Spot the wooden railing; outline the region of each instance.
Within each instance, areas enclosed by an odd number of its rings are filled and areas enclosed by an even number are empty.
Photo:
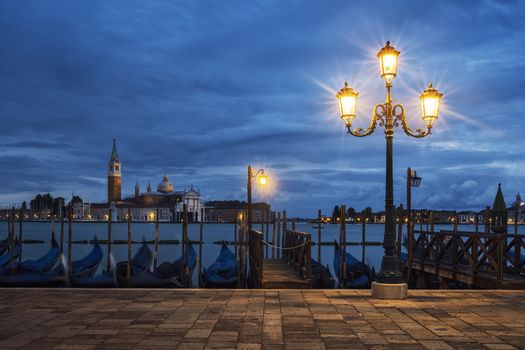
[[[249,231],[248,247],[249,251],[248,257],[249,257],[248,288],[261,288],[263,275],[263,258],[264,260],[263,239],[264,241],[263,233],[253,229]]]
[[[502,288],[504,274],[525,277],[525,260],[522,256],[525,246],[524,241],[525,235],[516,235],[450,231],[444,231],[436,232],[419,230],[414,232],[414,242],[412,250],[409,254],[409,265],[412,260],[417,261],[418,269],[424,271],[432,270],[435,275],[440,276],[441,270],[447,270],[455,280],[459,273],[468,275],[470,284],[475,285],[481,274],[485,277],[495,280],[494,288]]]
[[[311,280],[311,234],[296,231],[287,229],[284,234],[284,244],[282,252],[282,258],[286,260],[292,266],[298,270],[305,280]]]

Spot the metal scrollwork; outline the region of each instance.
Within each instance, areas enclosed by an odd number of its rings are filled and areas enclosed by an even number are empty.
[[[431,134],[431,128],[424,130],[420,128],[414,130],[409,127],[405,111],[403,106],[399,104],[395,104],[392,109],[392,113],[394,118],[394,126],[398,126],[400,121],[405,133],[410,136],[417,138],[422,138],[427,136]]]

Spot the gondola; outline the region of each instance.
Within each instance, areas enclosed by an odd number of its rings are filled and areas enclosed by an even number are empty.
[[[5,287],[64,287],[69,285],[68,276],[64,267],[65,261],[61,261],[51,270],[46,272],[38,271],[27,271],[10,275],[8,274],[0,276],[0,286]]]
[[[112,288],[122,286],[119,282],[119,279],[123,284],[127,271],[127,261],[122,261],[115,265],[112,263],[110,264],[114,266],[109,271],[105,270],[100,274],[92,277],[82,274],[82,276],[70,276],[70,284],[72,287],[93,288]],[[143,244],[131,260],[131,266],[132,276],[148,269],[151,264],[152,254],[149,248],[144,241]],[[89,255],[84,259],[88,260]],[[94,268],[93,274],[96,270]]]
[[[0,269],[4,269],[3,268],[8,266],[10,262],[11,261],[15,261],[18,257],[19,256],[21,251],[21,247],[20,243],[17,238],[14,244],[12,250],[7,250],[4,254],[0,256]]]
[[[353,283],[357,281],[361,276],[368,276],[368,281],[366,286],[360,288],[366,288],[370,287],[370,284],[374,277],[374,271],[366,264],[358,260],[349,253],[347,251],[346,256],[346,274],[345,283],[340,286],[346,288],[354,288]],[[336,241],[334,249],[334,258],[333,262],[335,274],[339,277],[340,275],[340,267],[339,246]],[[364,278],[359,280],[361,283],[364,279]]]
[[[203,268],[199,274],[199,286],[205,288],[235,288],[238,283],[238,266],[235,254],[223,243],[222,245],[220,254],[214,263],[207,268],[209,269]]]
[[[55,239],[52,239],[51,244],[51,249],[43,256],[37,259],[33,259],[27,260],[20,262],[14,262],[12,271],[8,266],[4,266],[0,271],[0,275],[11,274],[22,274],[31,272],[42,273],[50,272],[57,264],[59,260],[61,255],[60,250],[58,244]]]
[[[133,276],[138,274],[146,270],[151,266],[152,260],[152,253],[150,249],[145,241],[143,241],[142,245],[134,256],[131,260],[131,275]],[[127,274],[127,261],[122,261],[117,264],[116,268],[117,270],[117,275],[119,278],[123,277],[124,279]]]
[[[7,249],[9,244],[9,239],[5,239],[5,240],[0,241],[0,256],[4,254],[4,253]]]
[[[94,245],[92,251],[87,255],[83,258],[79,260],[72,261],[71,265],[70,278],[73,279],[80,279],[89,278],[93,277],[96,272],[99,265],[103,257],[103,253],[97,238],[95,235],[94,241]]]
[[[123,279],[119,274],[118,277],[119,286],[123,286],[135,288],[159,288],[184,287],[181,280],[181,270],[183,266],[182,257],[178,257],[175,261],[162,263],[156,270],[152,271],[148,269],[136,274],[129,279]],[[196,264],[196,253],[191,243],[188,248],[188,274],[190,281]]]
[[[319,289],[333,289],[335,285],[335,280],[331,274],[328,266],[324,266],[320,264],[317,260],[311,258],[311,273],[312,277],[311,284],[312,288]]]

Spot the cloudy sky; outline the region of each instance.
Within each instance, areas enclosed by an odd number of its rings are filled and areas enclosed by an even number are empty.
[[[0,1],[0,136],[0,203],[19,203],[42,191],[69,197],[73,191],[88,201],[103,201],[106,197],[106,175],[112,140],[116,137],[123,168],[123,192],[130,195],[137,180],[144,189],[149,180],[155,186],[166,172],[178,191],[193,185],[200,190],[205,200],[245,198],[246,168],[248,163],[269,173],[272,187],[255,195],[255,200],[269,200],[276,209],[288,209],[289,215],[314,216],[318,208],[328,211],[341,202],[360,210],[369,205],[378,210],[384,205],[384,137],[381,129],[365,139],[346,136],[334,96],[345,81],[360,92],[356,126],[367,126],[373,105],[384,100],[384,89],[375,55],[388,39],[401,52],[399,72],[394,82],[393,97],[407,107],[411,125],[421,127],[418,96],[430,81],[445,95],[441,115],[430,138],[411,139],[398,129],[394,140],[395,203],[404,202],[406,167],[414,167],[423,178],[422,186],[414,191],[414,205],[426,208],[480,209],[492,202],[499,181],[509,205],[517,191],[525,191],[524,95],[525,71],[523,36],[525,29],[525,4],[520,1],[243,1]]]

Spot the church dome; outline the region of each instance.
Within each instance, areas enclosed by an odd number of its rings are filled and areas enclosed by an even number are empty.
[[[158,185],[157,188],[157,192],[164,193],[169,193],[173,192],[174,188],[173,183],[172,185],[168,178],[165,174],[162,180]]]
[[[514,209],[524,206],[525,206],[525,202],[523,202],[519,193],[518,193],[516,197],[516,200],[512,203],[511,207]]]

